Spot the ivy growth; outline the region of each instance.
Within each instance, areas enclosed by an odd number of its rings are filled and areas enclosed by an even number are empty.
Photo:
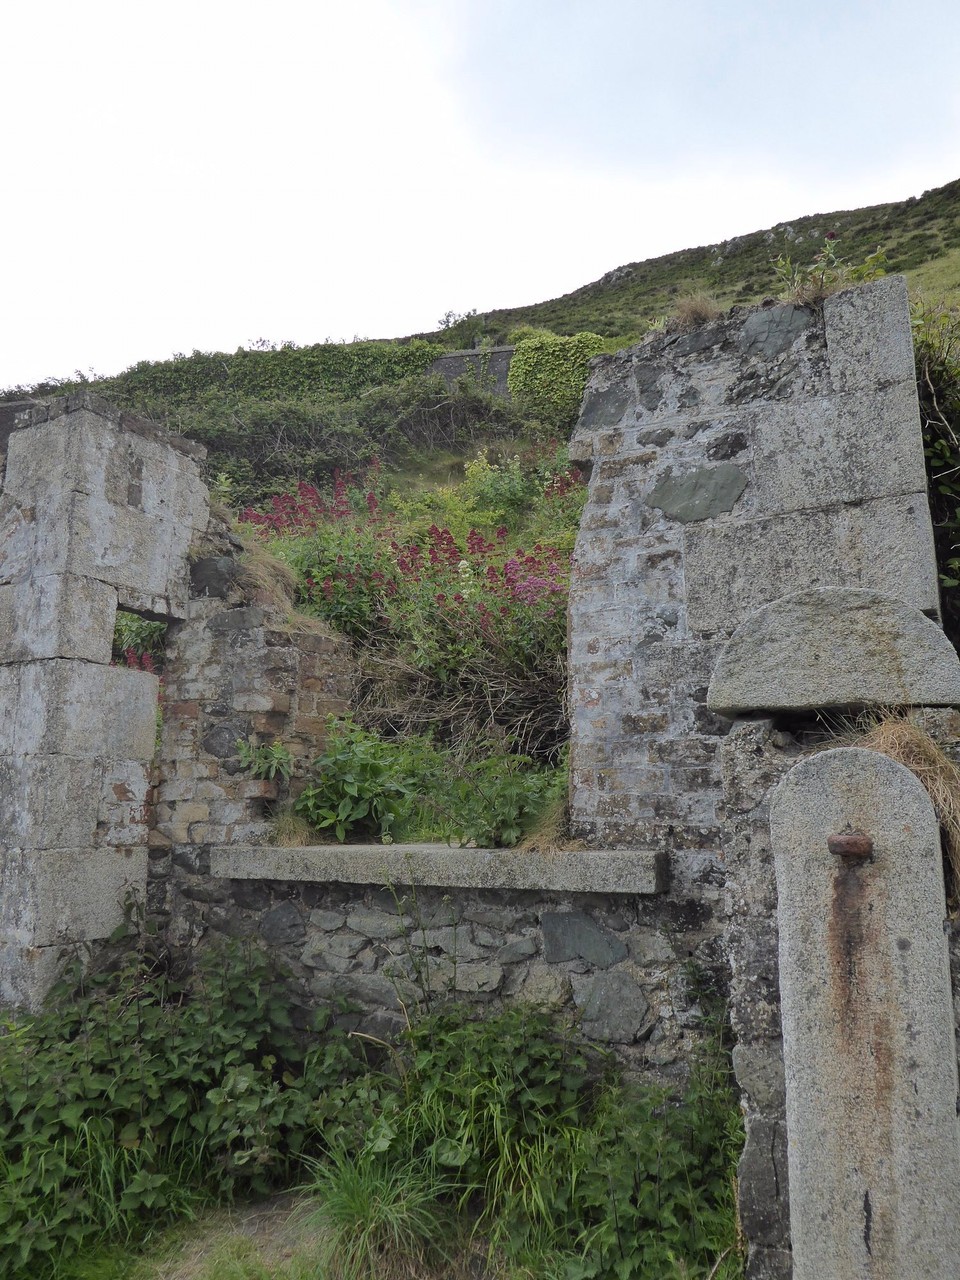
[[[590,358],[605,350],[605,340],[597,334],[585,332],[568,337],[544,333],[523,338],[517,343],[508,374],[508,389],[521,411],[556,430],[569,430],[576,419],[588,375]]]

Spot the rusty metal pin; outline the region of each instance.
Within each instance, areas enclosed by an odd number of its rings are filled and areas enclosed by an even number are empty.
[[[828,849],[831,853],[850,860],[857,860],[862,861],[868,859],[873,855],[874,847],[873,838],[865,833],[857,831],[830,835],[827,840]]]

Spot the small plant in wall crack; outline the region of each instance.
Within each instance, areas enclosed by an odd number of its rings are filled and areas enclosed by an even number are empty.
[[[279,777],[283,782],[289,781],[293,766],[292,756],[288,748],[278,739],[271,743],[260,744],[244,739],[239,739],[236,743],[237,755],[242,767],[251,773],[255,778],[272,781]]]
[[[795,263],[788,255],[780,255],[775,264],[776,277],[783,299],[802,305],[817,305],[830,295],[846,288],[878,279],[884,275],[887,259],[883,249],[879,247],[859,264],[849,263],[837,254],[837,233],[827,232],[823,245],[809,265]]]

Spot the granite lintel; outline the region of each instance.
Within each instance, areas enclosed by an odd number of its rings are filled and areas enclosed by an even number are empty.
[[[667,882],[667,860],[664,854],[652,851],[620,850],[564,851],[544,854],[504,849],[459,848],[440,844],[334,845],[285,848],[270,846],[214,846],[210,853],[210,873],[218,878],[316,882],[423,885],[446,888],[502,889],[641,895],[663,893]]]

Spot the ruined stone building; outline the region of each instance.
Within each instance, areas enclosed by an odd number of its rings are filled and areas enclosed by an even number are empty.
[[[235,537],[209,510],[198,446],[123,417],[86,395],[2,409],[0,444],[6,464],[0,508],[0,992],[5,1003],[36,1004],[65,953],[106,938],[138,899],[177,948],[217,933],[254,937],[277,952],[314,997],[346,996],[364,1028],[388,1027],[419,981],[484,1002],[518,998],[566,1008],[637,1070],[678,1078],[703,1031],[703,997],[726,994],[747,1124],[739,1197],[753,1280],[960,1276],[960,1141],[953,1001],[960,961],[946,913],[937,817],[914,775],[879,752],[824,739],[825,717],[895,707],[948,747],[960,736],[960,663],[939,625],[938,579],[927,498],[905,285],[896,276],[804,308],[785,304],[735,312],[690,332],[656,333],[631,350],[596,360],[571,448],[591,477],[576,555],[570,610],[571,821],[586,848],[553,855],[417,846],[271,847],[264,813],[275,789],[239,768],[237,739],[283,740],[304,757],[317,754],[327,716],[349,705],[350,653],[335,635],[300,627],[245,574]],[[164,715],[157,743],[157,676],[109,665],[116,609],[168,621]]]

